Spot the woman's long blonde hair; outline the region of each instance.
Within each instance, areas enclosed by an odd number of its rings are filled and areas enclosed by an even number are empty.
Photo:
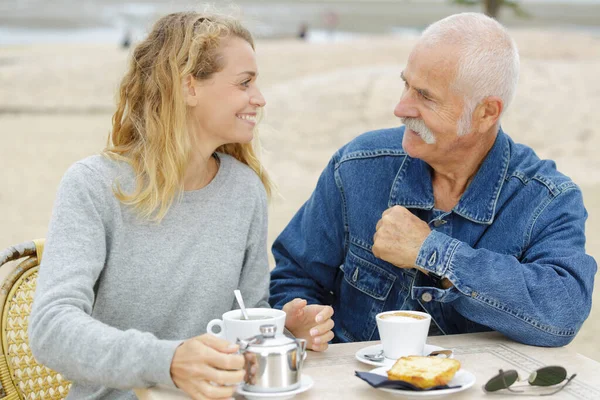
[[[211,75],[223,69],[224,61],[218,51],[222,40],[229,37],[238,37],[244,39],[254,48],[254,42],[250,33],[236,19],[222,15],[191,12],[169,14],[157,21],[148,37],[136,46],[129,68],[120,85],[117,108],[113,118],[113,125],[104,154],[114,160],[126,161],[133,168],[136,179],[135,190],[125,194],[117,181],[114,191],[117,198],[125,204],[130,205],[144,218],[159,221],[164,217],[176,197],[183,192],[183,178],[192,150],[192,144],[186,123],[186,107],[182,91],[182,79],[190,75],[200,80],[209,79]],[[269,197],[272,191],[272,184],[256,154],[260,150],[255,130],[255,139],[252,143],[240,144],[236,143],[223,145],[217,151],[231,155],[254,170],[261,179]]]

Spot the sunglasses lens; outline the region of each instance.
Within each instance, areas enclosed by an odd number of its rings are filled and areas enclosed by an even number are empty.
[[[502,371],[497,375],[488,381],[485,386],[485,390],[488,392],[493,392],[507,388],[517,381],[518,375],[515,370],[511,370],[507,371]]]
[[[548,386],[555,385],[565,380],[567,373],[564,367],[556,366],[548,366],[533,372],[530,376],[528,380],[531,385],[542,386]]]

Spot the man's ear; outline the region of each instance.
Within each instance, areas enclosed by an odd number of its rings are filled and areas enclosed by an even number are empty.
[[[502,113],[504,105],[503,106],[503,101],[500,97],[494,96],[484,98],[475,111],[475,123],[478,131],[482,133],[488,131],[497,124]]]
[[[182,80],[182,92],[184,100],[186,105],[192,107],[196,106],[198,101],[196,88],[195,85],[196,81],[192,75],[186,75]]]

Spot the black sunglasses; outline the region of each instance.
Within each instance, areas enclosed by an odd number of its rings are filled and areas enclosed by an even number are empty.
[[[560,366],[546,366],[531,373],[527,380],[530,385],[537,386],[551,386],[556,385],[564,381],[567,377],[567,373],[566,369]],[[516,370],[506,370],[508,371],[499,370],[498,375],[494,376],[484,385],[483,390],[487,393],[491,393],[506,389],[515,394],[524,394],[522,390],[518,390],[510,388],[516,381],[521,381]],[[569,382],[575,378],[576,374],[573,374],[565,383],[553,391],[544,393],[526,393],[530,395],[548,396],[554,394],[566,387]]]

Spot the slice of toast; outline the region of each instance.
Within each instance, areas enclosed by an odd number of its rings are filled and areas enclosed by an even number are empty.
[[[425,389],[440,385],[446,385],[451,381],[455,374],[460,368],[460,362],[455,359],[421,356],[400,357],[388,372],[388,379],[393,380],[401,380],[412,384],[420,388]]]

